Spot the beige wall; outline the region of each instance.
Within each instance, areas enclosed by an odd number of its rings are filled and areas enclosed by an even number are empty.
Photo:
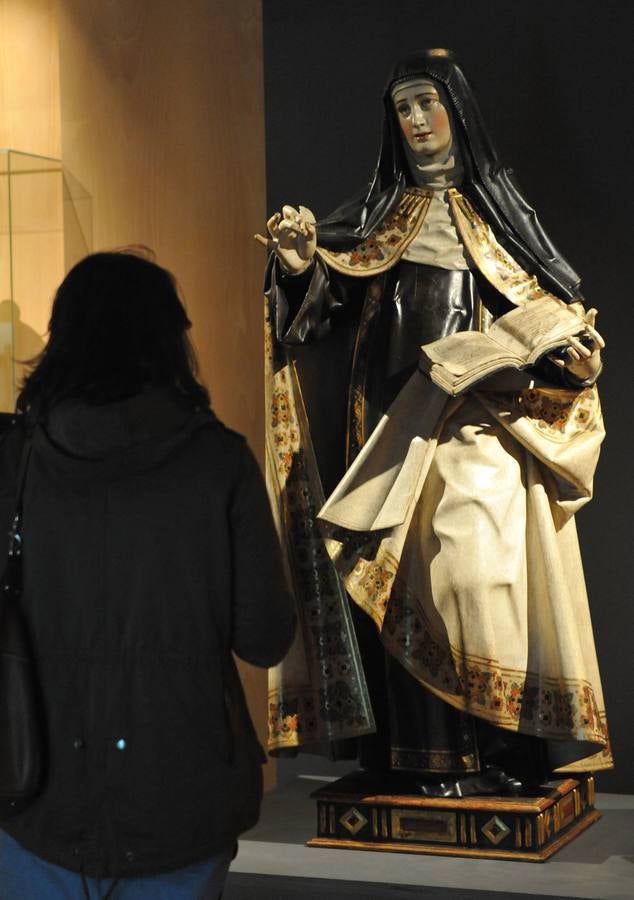
[[[247,434],[256,449],[261,446],[262,408],[260,384],[262,255],[251,237],[264,221],[264,146],[260,0],[189,0],[184,7],[169,0],[63,0],[60,7],[60,58],[62,145],[64,164],[92,196],[94,250],[139,242],[153,248],[160,262],[176,272],[194,323],[194,337],[217,412],[231,425]]]
[[[154,249],[159,262],[176,273],[194,326],[193,336],[216,411],[228,425],[246,434],[260,460],[263,441],[261,291],[263,255],[251,237],[265,222],[264,137],[260,0],[189,0],[184,4],[161,0],[60,0],[56,19],[56,0],[0,0],[0,101],[11,94],[1,142],[31,152],[60,155],[72,176],[92,199],[92,250],[142,243]],[[243,677],[259,733],[265,737],[266,679],[264,672],[243,666]],[[41,55],[6,51],[5,23],[19,23],[21,48],[38,34],[48,49]],[[25,82],[17,91],[8,90],[18,77]],[[272,765],[267,767],[269,785],[274,774]],[[58,58],[59,74],[57,101],[55,96]]]
[[[59,63],[56,0],[0,0],[0,147],[46,156],[59,157],[61,150],[59,95]]]
[[[37,353],[43,345],[52,293],[63,275],[64,256],[61,210],[61,173],[47,174],[37,160],[12,157],[11,202],[12,234],[9,240],[9,186],[7,172],[8,156],[3,153],[0,162],[0,410],[12,410],[14,402],[14,379],[19,379],[23,367],[12,362],[13,358],[28,359]],[[57,0],[0,0],[0,147],[46,157],[59,157],[61,152]],[[13,261],[12,273],[9,266],[9,254]]]

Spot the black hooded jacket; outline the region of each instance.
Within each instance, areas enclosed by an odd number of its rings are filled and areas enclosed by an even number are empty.
[[[186,866],[234,843],[237,835],[257,822],[260,804],[262,752],[249,717],[232,653],[258,666],[272,666],[285,655],[293,635],[294,617],[262,476],[244,438],[228,430],[210,412],[192,413],[170,395],[157,390],[122,402],[93,407],[69,402],[54,408],[45,425],[36,426],[24,497],[24,587],[22,601],[34,645],[44,703],[48,768],[42,792],[24,811],[1,823],[3,828],[29,850],[50,861],[94,877],[151,874]],[[22,427],[16,424],[0,442],[0,526],[6,533],[14,502],[15,477],[22,441]]]

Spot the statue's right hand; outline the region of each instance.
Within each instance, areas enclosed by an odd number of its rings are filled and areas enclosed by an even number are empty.
[[[256,234],[255,239],[277,254],[283,268],[288,274],[299,275],[311,265],[316,249],[316,240],[315,217],[311,210],[300,205],[298,210],[289,205],[284,205],[281,213],[274,214],[266,223],[270,238]]]

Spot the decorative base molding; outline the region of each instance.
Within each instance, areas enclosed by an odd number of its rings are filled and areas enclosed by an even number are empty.
[[[311,795],[317,800],[318,835],[307,842],[307,846],[475,857],[538,862],[545,861],[602,816],[594,807],[594,779],[591,774],[549,782],[534,796],[478,796],[458,798],[427,797],[410,794],[383,794],[368,789],[370,783],[365,772],[357,772],[319,789]]]

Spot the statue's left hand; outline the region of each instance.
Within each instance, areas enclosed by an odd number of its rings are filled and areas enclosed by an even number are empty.
[[[598,310],[592,308],[583,317],[586,324],[584,332],[581,336],[586,339],[582,342],[578,336],[569,337],[567,350],[564,357],[549,357],[559,368],[565,368],[578,379],[582,381],[591,380],[597,377],[601,370],[601,351],[605,346],[605,341],[594,326]]]
[[[285,272],[291,275],[298,275],[307,270],[311,265],[316,251],[317,241],[315,216],[309,208],[300,205],[298,210],[290,205],[284,205],[281,213],[274,214],[267,222],[267,227],[270,235],[268,239],[262,235],[254,235],[255,239],[276,254]]]

